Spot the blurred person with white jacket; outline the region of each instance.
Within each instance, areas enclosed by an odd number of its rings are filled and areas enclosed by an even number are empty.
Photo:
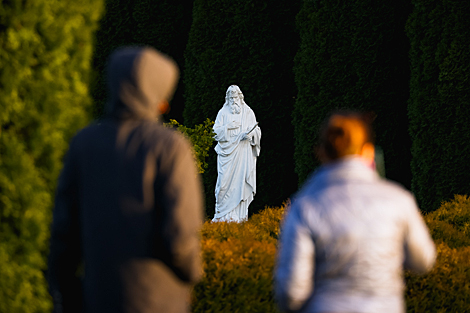
[[[307,181],[295,197],[282,226],[275,276],[275,296],[281,310],[286,312],[361,313],[383,312],[398,313],[405,312],[403,268],[422,273],[429,271],[434,264],[436,255],[435,247],[412,194],[402,187],[379,177],[374,168],[374,145],[370,123],[363,115],[353,112],[339,112],[331,115],[322,128],[317,153],[322,165]]]

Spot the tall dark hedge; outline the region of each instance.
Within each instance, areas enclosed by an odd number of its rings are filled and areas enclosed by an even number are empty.
[[[47,0],[27,1],[13,0],[0,3],[0,215],[0,312],[50,312],[51,302],[44,276],[48,246],[49,230],[55,185],[62,163],[62,159],[72,135],[89,121],[91,102],[88,91],[93,35],[102,11],[102,1],[87,0]]]
[[[330,112],[337,109],[353,109],[363,111],[373,111],[377,115],[374,125],[377,136],[376,144],[382,148],[384,153],[386,176],[410,187],[410,141],[408,133],[407,110],[409,71],[407,57],[409,46],[404,30],[406,20],[411,8],[408,0],[384,1],[362,0],[349,1],[333,0],[325,0],[309,1],[305,0],[297,18],[297,26],[300,32],[301,44],[295,60],[295,72],[298,94],[293,115],[293,122],[295,129],[295,167],[301,184],[318,165],[314,152],[318,136],[317,132],[321,123]]]
[[[106,0],[106,12],[100,23],[100,28],[96,37],[96,48],[94,56],[94,65],[96,80],[93,86],[93,96],[95,104],[95,117],[102,117],[104,113],[104,107],[106,100],[106,91],[104,71],[107,58],[112,51],[123,45],[146,45],[154,47],[173,58],[178,64],[182,74],[184,65],[184,50],[186,46],[192,15],[192,1],[182,0]],[[166,119],[175,119],[179,122],[183,122],[182,118],[184,105],[183,94],[184,87],[181,79],[171,103],[171,110]]]
[[[215,120],[217,114],[224,104],[226,90],[232,84],[238,85],[244,94],[246,103],[253,109],[262,132],[261,145],[261,153],[257,163],[257,194],[250,208],[250,213],[254,213],[268,205],[278,205],[288,198],[295,189],[297,180],[293,166],[293,128],[290,122],[290,117],[296,92],[292,70],[293,58],[298,47],[298,37],[295,32],[294,19],[299,7],[299,1],[265,0],[261,1],[197,0],[194,2],[193,19],[185,55],[186,62],[185,73],[185,101],[184,120],[188,127],[201,123],[207,118]],[[217,177],[216,152],[211,148],[209,159],[209,166],[204,175],[207,209],[208,216],[213,217],[215,202],[214,188]]]
[[[410,56],[411,72],[409,109],[410,127],[409,131],[413,141],[412,148],[412,188],[422,209],[429,211],[437,209],[441,201],[452,199],[454,194],[470,194],[470,95],[470,3],[466,1],[451,0],[413,0],[414,8],[407,25],[407,31],[411,44]]]

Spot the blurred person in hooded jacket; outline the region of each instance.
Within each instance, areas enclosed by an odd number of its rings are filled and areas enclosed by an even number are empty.
[[[58,183],[52,224],[48,276],[55,312],[190,312],[190,287],[201,278],[202,270],[198,232],[202,224],[202,189],[189,142],[180,134],[163,126],[158,116],[166,110],[178,80],[179,72],[175,62],[152,48],[125,47],[117,50],[111,55],[107,65],[108,101],[106,118],[81,130],[71,142]]]
[[[374,168],[374,146],[370,123],[365,116],[355,112],[337,112],[328,119],[321,130],[317,154],[322,164],[307,181],[295,197],[282,226],[275,275],[275,296],[281,310],[288,312],[354,313],[375,313],[379,312],[400,313],[405,312],[403,268],[423,273],[432,269],[436,255],[435,247],[412,194],[397,184],[380,178]]]

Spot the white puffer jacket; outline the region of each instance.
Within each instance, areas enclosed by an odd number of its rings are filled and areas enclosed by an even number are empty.
[[[403,267],[419,272],[425,272],[431,269],[435,261],[436,251],[428,230],[420,214],[413,195],[400,186],[382,179],[358,158],[352,157],[322,167],[311,177],[294,199],[282,227],[275,277],[275,295],[281,310],[305,312],[380,312],[401,313],[405,311],[403,295],[404,286]]]

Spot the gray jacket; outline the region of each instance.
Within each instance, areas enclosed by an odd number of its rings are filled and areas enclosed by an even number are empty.
[[[359,159],[352,157],[321,167],[307,182],[295,198],[282,226],[278,259],[275,274],[275,292],[280,308],[285,311],[316,312],[381,312],[400,313],[405,311],[403,296],[404,284],[403,267],[420,272],[425,272],[431,269],[435,260],[435,247],[413,197],[409,192],[395,184],[379,178],[377,174]]]
[[[56,312],[189,312],[190,286],[199,280],[202,273],[199,237],[198,233],[202,222],[202,196],[201,185],[189,144],[182,135],[164,127],[157,120],[156,100],[168,97],[168,87],[175,83],[175,69],[171,62],[152,49],[136,49],[119,50],[111,59],[109,71],[111,96],[108,110],[109,116],[100,123],[89,126],[78,133],[72,140],[58,184],[53,218],[49,264],[49,281]],[[160,83],[151,76],[159,73],[171,80]],[[83,272],[83,280],[76,275]]]

